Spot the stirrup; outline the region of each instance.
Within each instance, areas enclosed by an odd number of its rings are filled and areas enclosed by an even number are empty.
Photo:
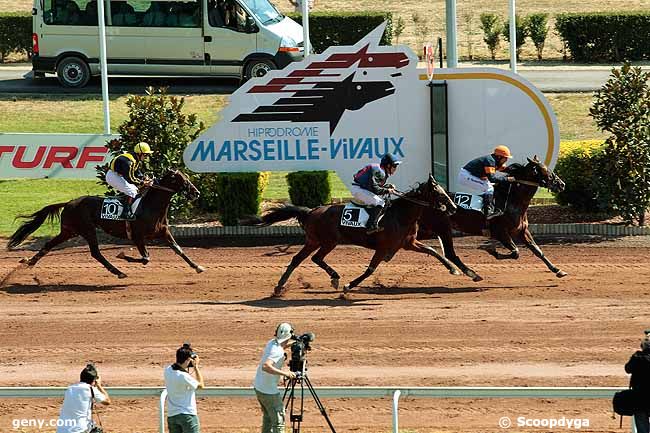
[[[494,218],[499,217],[504,215],[504,211],[496,209],[493,213],[492,213],[487,216],[486,215],[486,220],[488,220],[488,221]]]
[[[367,228],[366,233],[369,234],[373,234],[378,232],[383,231],[384,228],[380,226],[375,226],[377,227],[373,227]]]

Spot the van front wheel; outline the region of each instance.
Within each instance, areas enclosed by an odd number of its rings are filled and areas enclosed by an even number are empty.
[[[270,60],[266,59],[253,59],[247,63],[245,74],[245,78],[246,80],[257,77],[261,77],[265,76],[268,72],[272,70],[277,69],[276,65]]]
[[[57,77],[59,81],[64,87],[75,88],[80,88],[85,86],[88,82],[90,78],[90,69],[85,61],[77,57],[66,57],[60,61],[57,67]]]

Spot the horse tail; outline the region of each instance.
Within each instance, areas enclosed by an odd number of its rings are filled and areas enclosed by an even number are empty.
[[[28,220],[22,224],[10,238],[8,242],[7,247],[10,249],[14,248],[21,244],[28,236],[34,232],[48,219],[52,222],[59,219],[61,210],[68,202],[49,205],[30,215],[21,215],[16,218],[26,218]]]
[[[285,204],[285,205],[280,206],[273,209],[268,212],[261,217],[255,217],[249,221],[253,225],[266,226],[293,218],[299,219],[298,220],[301,225],[312,210],[313,209],[307,207],[297,206]]]

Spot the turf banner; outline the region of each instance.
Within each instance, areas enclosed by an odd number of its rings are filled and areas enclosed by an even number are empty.
[[[14,134],[0,133],[0,179],[31,178],[60,178],[91,179],[96,177],[95,165],[103,165],[110,156],[104,144],[109,140],[119,137],[115,135],[87,134]]]

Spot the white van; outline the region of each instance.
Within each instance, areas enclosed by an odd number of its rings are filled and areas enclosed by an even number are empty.
[[[201,76],[235,77],[243,80],[257,76],[262,76],[271,69],[282,68],[289,63],[303,58],[303,34],[301,25],[282,15],[268,0],[104,0],[105,9],[108,73],[114,75]],[[92,75],[100,75],[97,0],[35,0],[33,12],[33,70],[36,77],[49,73],[56,73],[61,84],[67,87],[84,87]]]

